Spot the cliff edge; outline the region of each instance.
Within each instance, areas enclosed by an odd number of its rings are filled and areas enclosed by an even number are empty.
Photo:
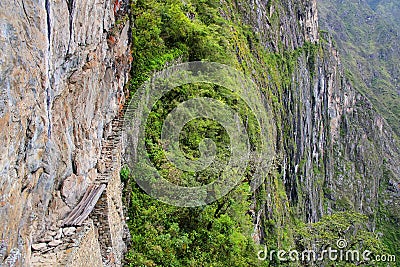
[[[103,220],[111,220],[118,229],[106,229],[102,232],[90,218],[80,227],[63,227],[62,221],[71,211],[86,191],[104,171],[102,159],[103,147],[112,130],[112,121],[117,115],[126,98],[124,87],[129,74],[129,26],[126,3],[119,1],[75,1],[23,0],[14,2],[5,0],[0,3],[0,63],[0,170],[1,175],[0,190],[0,265],[8,266],[55,265],[68,265],[68,261],[75,261],[74,266],[98,266],[104,247],[100,242],[102,233],[112,231],[114,244],[109,244],[109,262],[120,260],[123,248],[122,237],[124,226],[121,199],[118,163],[110,176],[110,184],[107,188],[105,196],[106,205],[113,205],[118,212],[108,214]],[[54,262],[46,262],[45,253],[55,253]]]

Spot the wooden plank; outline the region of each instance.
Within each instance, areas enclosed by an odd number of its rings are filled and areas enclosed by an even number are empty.
[[[106,186],[104,183],[93,192],[93,196],[92,197],[87,204],[84,211],[78,216],[74,222],[74,224],[79,225],[81,225],[84,220],[88,217],[94,208],[102,194],[103,193]]]
[[[83,205],[83,204],[90,193],[94,186],[95,185],[90,185],[88,189],[86,191],[80,202],[78,204],[71,212],[68,216],[64,221],[64,225],[68,225],[73,219],[80,210]]]
[[[105,173],[97,178],[95,182],[96,185],[91,185],[86,191],[84,195],[81,200],[64,221],[64,225],[78,225],[82,224],[84,220],[88,217],[96,205],[106,187],[106,184],[109,180],[107,176],[111,175],[110,171],[114,170],[114,166],[110,163],[116,155],[114,149],[115,151],[116,146],[120,144],[121,134],[122,129],[125,122],[124,114],[129,111],[128,104],[122,108],[122,112],[115,118],[111,121],[111,125],[113,130],[110,136],[104,140],[101,156],[105,161],[104,164],[107,169]],[[99,186],[98,182],[102,183]]]
[[[79,203],[68,216],[64,221],[64,225],[80,225],[87,217],[90,214],[94,207],[104,190],[106,186],[107,185],[101,184],[103,185],[97,186],[91,185],[85,193],[84,197],[83,197]]]
[[[83,213],[84,213],[87,207],[88,203],[93,197],[95,191],[96,193],[97,187],[92,190],[91,191],[87,198],[82,202],[82,206],[78,213],[73,217],[71,224],[76,225],[77,218],[78,219],[81,215]]]

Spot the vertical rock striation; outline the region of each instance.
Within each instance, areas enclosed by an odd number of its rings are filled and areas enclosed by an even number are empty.
[[[14,2],[0,1],[0,155],[0,262],[10,266],[51,265],[83,266],[104,264],[119,265],[124,247],[123,237],[124,227],[119,176],[120,150],[109,140],[113,133],[112,122],[122,107],[126,97],[124,88],[129,70],[129,26],[126,13],[127,3],[119,1],[95,0],[81,1],[19,0]],[[275,210],[282,209],[276,225],[281,226],[290,215],[289,207],[275,205],[286,196],[296,215],[307,222],[315,222],[324,215],[338,210],[351,209],[370,215],[372,229],[381,201],[397,219],[400,193],[400,156],[398,140],[386,122],[374,109],[368,100],[352,88],[346,79],[338,56],[329,37],[319,36],[316,0],[294,1],[250,0],[229,5],[238,9],[246,23],[251,26],[265,49],[286,60],[283,55],[295,54],[286,83],[282,87],[272,85],[274,95],[281,106],[274,111],[277,128],[277,149],[276,172],[282,180],[285,193],[281,195],[268,178],[265,182],[266,197],[255,213],[255,241],[262,241],[263,221],[272,220]],[[62,221],[83,196],[90,185],[104,178],[108,167],[104,159],[103,150],[115,163],[107,187],[92,216],[80,228],[62,226]],[[248,66],[263,65],[256,52],[252,51],[259,62],[252,62],[244,57]]]
[[[277,153],[276,168],[278,175],[282,178],[289,203],[296,216],[307,222],[316,222],[324,215],[343,210],[352,210],[366,214],[371,218],[370,227],[374,230],[382,203],[398,221],[400,217],[396,207],[399,202],[399,191],[396,187],[400,181],[400,145],[397,137],[383,117],[375,110],[370,101],[357,91],[347,79],[337,51],[329,35],[318,32],[317,0],[295,1],[269,1],[257,0],[238,4],[238,9],[247,24],[251,25],[266,50],[280,56],[284,53],[293,54],[287,59],[292,64],[287,83],[280,89],[274,89],[274,93],[283,106],[274,110],[277,127]],[[289,211],[274,200],[278,194],[272,179],[267,181],[265,188],[267,198],[257,205],[262,208],[254,217],[255,225],[255,241],[262,241],[264,229],[262,225],[268,224],[268,220],[274,220],[283,227],[289,219]],[[261,59],[257,64],[247,59],[247,65],[262,64]],[[274,218],[275,214],[282,218]]]
[[[67,215],[98,175],[98,163],[103,142],[111,128],[110,122],[116,115],[126,97],[124,86],[127,81],[129,69],[129,24],[126,18],[125,3],[99,0],[77,1],[22,0],[17,2],[5,1],[0,2],[0,60],[1,64],[0,75],[0,173],[0,228],[2,247],[0,262],[9,261],[14,254],[14,263],[18,265],[30,265],[31,246],[37,239]]]

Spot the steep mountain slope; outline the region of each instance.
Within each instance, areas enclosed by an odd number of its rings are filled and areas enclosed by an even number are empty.
[[[260,250],[269,256],[272,250],[314,249],[319,252],[343,238],[348,241],[349,249],[368,249],[376,255],[389,253],[399,255],[400,150],[398,140],[390,127],[367,98],[352,88],[358,85],[347,78],[332,38],[318,31],[317,0],[250,0],[246,1],[214,0],[136,0],[129,3],[122,1],[25,1],[0,3],[0,45],[1,49],[0,90],[0,174],[0,266],[119,266],[126,245],[130,245],[124,261],[129,266],[293,266],[314,264],[303,260],[287,263],[276,255],[259,260]],[[122,149],[115,137],[127,92],[124,87],[131,66],[131,94],[156,71],[174,63],[198,60],[213,61],[226,64],[248,75],[260,89],[265,106],[259,112],[272,114],[271,127],[264,132],[258,127],[251,110],[236,94],[209,84],[183,85],[157,102],[151,111],[146,129],[146,153],[164,176],[174,182],[206,183],[219,177],[218,169],[207,169],[192,180],[187,172],[175,168],[166,158],[160,133],[165,116],[180,102],[192,97],[214,98],[231,106],[245,123],[253,152],[264,142],[273,142],[271,164],[260,187],[252,191],[251,183],[256,160],[249,165],[240,184],[224,197],[209,205],[194,208],[176,207],[157,201],[143,191],[135,182],[147,169],[120,169]],[[222,126],[210,120],[199,120],[186,124],[179,141],[188,158],[197,159],[201,152],[199,146],[204,138],[213,139],[222,163],[229,157],[229,139]],[[105,189],[89,218],[81,225],[63,225],[71,210],[99,183]],[[354,262],[325,262],[326,266],[366,265],[379,266],[377,262]],[[131,243],[125,239],[125,218],[131,234]],[[127,215],[120,202],[123,197],[127,206]],[[126,185],[123,194],[119,176]],[[138,109],[135,114],[139,117],[143,114]],[[98,179],[106,177],[108,182]]]
[[[381,19],[382,19],[396,23],[400,22],[400,4],[398,1],[390,0],[369,0],[367,1],[369,5],[369,6],[379,14],[381,14]]]
[[[370,99],[374,105],[386,119],[398,135],[400,132],[400,82],[398,78],[400,74],[400,25],[399,21],[400,9],[400,4],[396,1],[385,0],[383,1],[355,1],[351,0],[341,1],[331,1],[321,0],[319,3],[321,29],[326,30],[333,34],[338,46],[340,52],[344,59],[343,63],[348,71],[348,78],[352,80],[355,87]]]
[[[348,80],[332,40],[325,33],[319,34],[316,1],[191,1],[136,1],[132,7],[134,35],[133,90],[155,70],[162,69],[167,62],[202,60],[214,61],[231,65],[249,75],[259,86],[273,112],[275,152],[274,164],[261,187],[253,194],[245,189],[249,186],[246,181],[217,203],[199,208],[175,208],[152,200],[133,182],[129,227],[132,235],[132,247],[126,258],[131,267],[143,264],[158,266],[193,266],[214,264],[215,266],[278,265],[282,262],[275,257],[262,262],[255,260],[257,247],[249,240],[249,220],[253,222],[252,237],[256,244],[266,244],[266,251],[294,248],[310,248],[317,243],[319,248],[334,244],[340,238],[347,238],[354,248],[367,248],[377,253],[385,253],[388,246],[398,255],[397,241],[399,234],[395,228],[400,218],[396,206],[399,202],[400,153],[398,140],[388,124],[376,111],[370,101],[352,88],[352,82]],[[175,182],[185,178],[185,172],[178,172],[167,164],[159,137],[163,120],[173,105],[189,96],[199,96],[196,90],[232,104],[225,95],[219,95],[214,87],[204,86],[184,87],[167,97],[152,110],[152,124],[147,129],[148,154],[165,178]],[[205,127],[211,132],[217,131],[212,124],[202,122],[201,129],[189,128],[194,136],[187,151],[189,158],[195,155]],[[385,238],[384,242],[374,236],[377,226]],[[138,178],[137,174],[126,171],[123,179]],[[362,238],[369,242],[361,244]],[[318,229],[310,235],[311,229]],[[158,211],[151,214],[147,210]]]
[[[379,111],[394,131],[390,138],[395,141],[393,144],[394,148],[399,147],[398,140],[400,118],[400,87],[398,78],[400,73],[400,28],[399,23],[400,5],[399,1],[383,0],[355,1],[329,1],[319,0],[320,25],[322,29],[327,30],[334,36],[346,70],[346,77],[350,80],[353,87],[371,100],[371,108]],[[368,175],[364,169],[365,176],[372,181],[377,179],[372,177],[380,177],[376,190],[380,191],[379,198],[375,199],[375,203],[379,203],[376,215],[379,230],[385,229],[387,233],[384,238],[393,253],[399,254],[399,233],[391,230],[396,228],[399,223],[399,215],[395,205],[399,201],[387,196],[387,190],[396,190],[399,186],[395,179],[399,177],[398,172],[386,172],[388,161],[383,160],[368,170]],[[356,142],[351,137],[350,140],[343,140],[342,144]],[[369,151],[369,159],[373,161],[374,157]],[[397,154],[393,159],[398,162],[399,158]],[[383,173],[375,173],[379,169],[383,170]],[[375,136],[369,140],[378,140]],[[358,114],[365,113],[364,109]],[[353,129],[358,131],[360,126]],[[387,154],[384,150],[379,153]],[[374,129],[368,131],[373,134]],[[368,187],[374,187],[371,183]],[[347,133],[343,136],[349,137]]]

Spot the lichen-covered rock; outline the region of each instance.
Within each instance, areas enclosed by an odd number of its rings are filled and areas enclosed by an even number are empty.
[[[76,230],[76,228],[74,227],[68,227],[63,229],[63,234],[66,236],[70,236],[74,234]]]
[[[255,32],[260,35],[260,40],[268,50],[275,52],[279,52],[282,48],[287,49],[294,49],[303,46],[305,41],[316,42],[319,40],[318,29],[317,2],[313,0],[297,1],[282,1],[273,3],[268,0],[250,0],[252,1],[237,2],[237,7],[248,24],[252,26]]]
[[[84,188],[95,179],[97,162],[101,151],[104,130],[118,111],[125,98],[124,86],[126,82],[129,69],[129,56],[128,23],[116,23],[120,14],[115,13],[113,1],[104,0],[74,1],[46,1],[48,0],[13,2],[7,0],[0,3],[0,102],[0,177],[0,224],[1,240],[7,240],[6,257],[14,248],[18,248],[22,256],[17,264],[29,265],[29,258],[32,242],[45,231],[47,227],[54,225],[70,210],[54,192],[64,184],[72,192],[78,192],[75,196],[67,195],[67,204],[72,205],[76,202]],[[68,183],[63,181],[68,177],[83,177],[83,183]],[[108,40],[111,35],[115,41],[111,44]]]

